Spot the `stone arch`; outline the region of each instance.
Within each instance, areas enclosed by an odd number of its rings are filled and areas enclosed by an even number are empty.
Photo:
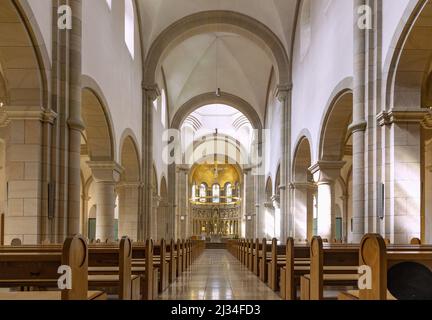
[[[293,165],[293,176],[294,182],[298,182],[305,183],[312,181],[309,170],[312,164],[312,158],[311,145],[309,140],[305,135],[299,141],[295,149]]]
[[[138,240],[138,225],[139,203],[140,181],[140,160],[138,150],[135,139],[126,130],[121,143],[120,156],[121,165],[124,170],[121,175],[121,181],[118,185],[117,188],[119,211],[119,237],[127,236],[134,240]]]
[[[336,94],[329,104],[329,106],[322,122],[320,138],[319,156],[319,160],[330,161],[339,161],[343,158],[346,139],[349,126],[352,122],[353,102],[353,95],[351,89],[344,89]]]
[[[256,43],[262,48],[264,48],[272,59],[276,72],[277,70],[278,83],[282,85],[290,85],[291,79],[289,72],[290,68],[290,62],[284,47],[279,38],[266,26],[260,22],[246,15],[231,11],[216,10],[196,13],[183,18],[174,23],[162,32],[153,43],[148,53],[144,68],[144,83],[148,86],[152,86],[156,83],[155,79],[157,67],[165,54],[179,43],[197,34],[206,33],[215,31],[236,33],[246,37]]]
[[[84,75],[82,79],[83,84],[82,93],[82,115],[85,128],[85,135],[88,143],[89,155],[91,161],[115,161],[116,158],[115,153],[115,138],[112,119],[105,99],[101,89],[92,79]]]
[[[152,169],[152,175],[151,179],[152,195],[157,197],[159,189],[158,184],[158,175],[156,167],[156,166],[153,162]]]
[[[389,52],[386,58],[384,69],[387,73],[386,94],[386,105],[388,109],[413,108],[425,107],[422,90],[427,79],[429,67],[432,55],[432,48],[429,41],[432,37],[432,26],[428,23],[424,23],[430,19],[428,15],[432,9],[432,0],[410,0],[394,35],[391,44]]]
[[[296,240],[301,242],[312,239],[313,234],[313,203],[314,187],[311,174],[309,170],[312,164],[312,158],[311,145],[309,140],[305,135],[298,140],[293,159],[293,191],[294,189],[293,197],[294,231]]]
[[[271,199],[273,195],[273,185],[272,178],[269,176],[267,179],[265,190],[266,196],[266,200],[267,202],[271,202]]]
[[[120,149],[120,163],[124,170],[122,174],[122,181],[133,182],[139,182],[141,177],[140,158],[138,149],[135,137],[131,135],[130,130],[126,130],[123,135],[121,142]]]
[[[249,103],[242,99],[234,95],[228,93],[222,92],[220,97],[217,97],[214,92],[201,94],[193,98],[181,106],[174,115],[171,124],[171,128],[179,129],[187,117],[192,113],[198,109],[207,105],[216,104],[222,104],[230,106],[236,109],[245,115],[251,123],[254,129],[261,130],[263,127],[260,117],[256,111]]]
[[[5,104],[15,106],[30,106],[47,107],[49,102],[49,79],[50,77],[48,69],[50,65],[48,53],[44,43],[42,35],[27,1],[6,0],[0,2],[0,12],[2,12],[2,22],[3,26],[0,30],[0,64],[0,73],[4,78],[7,91]]]
[[[275,195],[280,196],[281,177],[281,167],[280,162],[277,167],[275,178],[274,188],[275,192],[274,191]]]

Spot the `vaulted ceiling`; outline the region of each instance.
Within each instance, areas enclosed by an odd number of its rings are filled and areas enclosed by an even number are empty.
[[[206,32],[187,37],[182,41],[170,47],[159,62],[161,67],[159,72],[163,69],[166,82],[167,96],[171,118],[182,105],[191,99],[201,94],[215,92],[218,87],[224,92],[240,97],[254,107],[263,121],[265,113],[268,84],[274,60],[270,57],[268,48],[264,48],[243,35],[232,32],[227,32],[208,30]],[[169,26],[187,16],[201,12],[219,10],[237,12],[255,19],[268,27],[279,39],[289,56],[292,39],[297,4],[298,0],[138,0],[142,29],[143,44],[146,55],[154,40]],[[161,74],[157,77],[162,80]]]

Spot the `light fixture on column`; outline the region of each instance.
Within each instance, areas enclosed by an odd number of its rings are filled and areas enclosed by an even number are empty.
[[[0,103],[0,108],[3,108],[4,104],[1,100]]]

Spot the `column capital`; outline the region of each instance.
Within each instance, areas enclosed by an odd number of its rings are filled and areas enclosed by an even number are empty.
[[[294,182],[292,183],[292,187],[295,191],[296,189],[301,190],[314,190],[316,189],[316,185],[312,182]]]
[[[429,111],[429,115],[426,116],[422,122],[422,126],[426,129],[431,130],[432,128],[432,106]]]
[[[360,121],[358,122],[354,122],[349,126],[348,131],[352,132],[350,133],[362,132],[366,131],[367,127],[367,122],[365,121]]]
[[[341,169],[347,163],[343,161],[325,161],[321,160],[309,168],[309,170],[313,176],[315,182],[318,183],[334,182],[339,178]]]
[[[144,89],[145,94],[153,100],[155,100],[159,97],[161,96],[161,91],[158,85],[159,84],[147,84],[143,83],[142,86],[143,91]]]
[[[274,91],[274,96],[281,102],[285,102],[286,99],[288,99],[290,92],[291,94],[292,88],[292,84],[281,84],[277,85]]]
[[[176,168],[176,172],[189,172],[191,168],[189,165],[177,165]]]
[[[391,125],[395,123],[421,123],[427,119],[430,114],[429,110],[424,108],[416,108],[414,109],[408,109],[404,110],[392,109],[388,111],[384,111],[377,115],[377,121],[380,126],[386,126]]]
[[[116,188],[119,189],[135,188],[138,189],[142,186],[142,183],[138,181],[137,182],[121,181],[117,184]]]
[[[116,183],[120,181],[120,177],[124,170],[124,169],[121,165],[114,161],[89,161],[87,163],[91,170],[94,178],[96,182],[111,182]]]

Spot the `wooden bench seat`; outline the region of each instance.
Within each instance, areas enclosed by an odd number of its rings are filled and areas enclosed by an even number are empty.
[[[348,291],[339,293],[338,300],[352,301],[353,300],[359,300],[359,290],[350,290]],[[387,300],[398,300],[389,292],[387,292]]]
[[[0,292],[0,301],[51,301],[62,300],[61,293],[60,291],[34,291],[32,292]],[[106,293],[99,291],[88,291],[87,300],[106,300],[107,298]]]
[[[369,266],[371,270],[372,281],[371,288],[354,291],[339,294],[339,300],[393,300],[399,297],[406,299],[430,299],[432,293],[430,287],[427,287],[428,292],[424,291],[425,287],[421,289],[421,293],[428,295],[425,297],[420,296],[415,292],[416,288],[415,283],[410,282],[409,278],[404,287],[400,288],[396,291],[390,293],[389,291],[394,289],[388,287],[388,273],[395,268],[402,266],[410,268],[415,267],[423,268],[428,271],[423,275],[427,279],[418,279],[418,274],[414,274],[410,271],[405,277],[410,274],[415,277],[417,282],[430,283],[432,279],[430,273],[432,270],[432,251],[429,246],[418,247],[413,245],[411,248],[396,247],[391,245],[387,246],[385,241],[379,234],[369,234],[364,236],[360,245],[359,260],[359,265]],[[392,275],[398,277],[400,269]]]
[[[90,298],[106,299],[105,293],[101,291],[88,292],[88,250],[87,243],[80,235],[66,239],[61,252],[36,253],[31,251],[31,254],[14,252],[12,253],[4,252],[0,253],[0,283],[8,288],[21,285],[38,286],[41,282],[56,289],[59,276],[57,273],[58,268],[63,265],[69,266],[71,270],[71,289],[47,291],[37,291],[22,293],[10,292],[2,293],[2,299],[9,300],[21,295],[21,299],[42,300],[49,299],[60,300],[87,300]]]

